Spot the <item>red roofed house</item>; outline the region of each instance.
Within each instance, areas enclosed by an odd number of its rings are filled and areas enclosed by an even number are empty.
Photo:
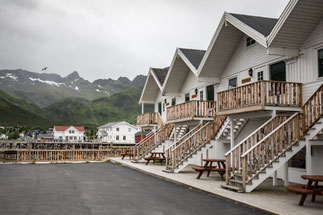
[[[83,142],[85,138],[85,130],[83,126],[54,126],[53,135],[54,133],[54,139],[55,141],[66,142]]]

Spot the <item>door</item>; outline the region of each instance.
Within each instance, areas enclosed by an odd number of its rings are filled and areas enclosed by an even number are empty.
[[[284,61],[282,62],[281,62],[274,64],[270,65],[270,79],[274,81],[286,81],[286,65]]]
[[[212,85],[208,86],[206,88],[206,100],[210,101],[214,101],[214,86]]]
[[[158,104],[158,111],[161,116],[162,114],[162,105],[160,101]]]

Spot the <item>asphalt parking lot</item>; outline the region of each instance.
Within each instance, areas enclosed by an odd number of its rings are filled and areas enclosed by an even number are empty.
[[[149,215],[178,215],[217,214],[221,215],[228,214],[266,214],[262,211],[255,209],[221,198],[202,192],[190,189],[187,187],[163,180],[129,168],[109,163],[86,163],[82,164],[14,165],[0,165],[0,214],[34,214],[38,215],[51,214],[64,214],[68,215],[87,214]]]

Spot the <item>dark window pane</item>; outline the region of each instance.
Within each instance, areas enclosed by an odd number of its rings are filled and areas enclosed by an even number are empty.
[[[173,98],[172,101],[172,106],[176,105],[176,98]]]
[[[231,89],[237,87],[237,78],[234,78],[229,80],[229,84],[227,85],[229,85],[229,89]]]
[[[323,49],[322,49],[318,51],[318,63],[319,65],[318,64],[319,72],[319,77],[323,77]]]
[[[285,62],[281,62],[274,64],[270,65],[271,79],[271,80],[278,81],[286,81],[286,66]]]
[[[190,100],[189,93],[185,94],[185,102],[191,101]]]

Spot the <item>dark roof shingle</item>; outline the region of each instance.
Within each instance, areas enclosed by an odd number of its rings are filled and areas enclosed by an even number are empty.
[[[188,49],[180,48],[180,49],[182,52],[195,68],[196,69],[198,68],[203,58],[206,51],[204,50]]]
[[[169,68],[170,67],[167,67],[162,69],[160,68],[151,68],[151,69],[154,73],[161,84],[162,86],[164,82],[168,72]]]
[[[231,15],[238,19],[242,22],[251,27],[252,28],[265,36],[268,36],[271,32],[278,20],[278,19],[273,18],[269,18],[265,17],[254,16],[239,14],[230,13],[230,15]]]

